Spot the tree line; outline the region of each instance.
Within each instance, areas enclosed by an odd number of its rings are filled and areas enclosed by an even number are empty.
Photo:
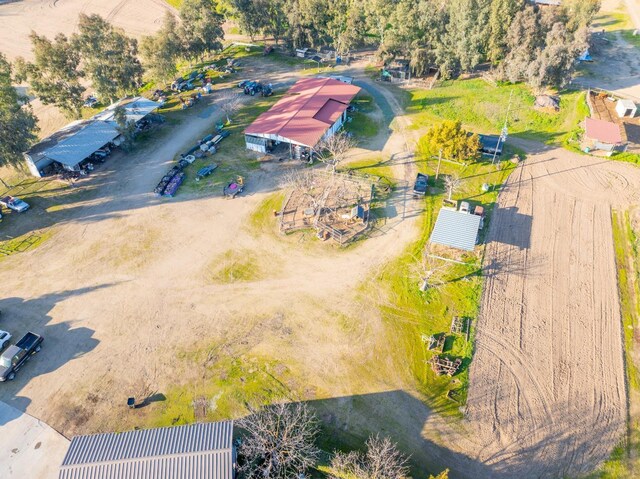
[[[271,37],[277,42],[282,41],[291,48],[310,47],[330,47],[342,54],[359,47],[376,47],[379,57],[386,62],[399,57],[409,60],[413,75],[423,75],[435,67],[445,79],[458,77],[462,73],[471,71],[485,61],[493,64],[500,79],[511,81],[525,81],[534,86],[562,86],[567,80],[575,58],[587,48],[588,27],[600,7],[599,0],[564,0],[560,7],[538,7],[524,0],[345,0],[338,2],[330,0],[227,0],[228,16],[236,20],[243,32],[253,38],[259,35]]]
[[[330,48],[343,54],[360,47],[376,48],[378,57],[385,62],[400,58],[408,60],[413,75],[422,75],[436,67],[443,78],[455,78],[485,62],[491,62],[497,79],[514,82],[525,81],[534,88],[561,87],[570,79],[576,58],[588,46],[588,27],[599,8],[599,0],[564,0],[561,7],[539,8],[523,0],[306,0],[183,0],[177,15],[167,12],[158,31],[137,41],[98,15],[80,15],[77,32],[70,36],[59,34],[51,40],[32,31],[33,62],[18,58],[11,67],[3,56],[0,83],[6,91],[0,98],[0,111],[7,133],[0,146],[0,162],[17,162],[25,145],[33,140],[36,126],[25,129],[34,117],[25,105],[25,98],[10,92],[12,82],[28,81],[32,92],[45,104],[55,105],[70,118],[80,118],[86,93],[86,85],[90,85],[102,103],[108,103],[137,92],[145,77],[165,83],[177,74],[179,62],[193,62],[221,49],[224,36],[222,26],[226,18],[233,20],[243,32],[252,38],[262,35],[268,37],[292,50],[299,47]]]

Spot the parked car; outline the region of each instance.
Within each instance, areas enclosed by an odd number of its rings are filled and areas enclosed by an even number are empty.
[[[465,213],[469,213],[470,211],[470,206],[468,202],[464,201],[461,201],[459,207],[459,211]]]
[[[14,379],[16,373],[30,358],[33,355],[40,351],[43,337],[32,332],[28,332],[14,345],[9,346],[0,357],[0,382]]]
[[[97,105],[98,101],[98,100],[95,96],[91,95],[85,101],[83,105],[85,107],[93,108]]]
[[[421,173],[418,173],[414,184],[413,193],[414,196],[426,196],[427,192],[428,182],[428,176]]]
[[[0,351],[4,350],[6,346],[7,347],[12,336],[9,332],[1,330],[0,331]]]
[[[10,196],[5,197],[0,199],[0,205],[4,206],[14,211],[19,212],[23,212],[29,209],[30,205],[24,201],[18,198]]]

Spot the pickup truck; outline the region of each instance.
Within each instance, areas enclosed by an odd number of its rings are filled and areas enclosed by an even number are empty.
[[[19,212],[23,212],[29,209],[29,204],[22,200],[18,198],[10,196],[7,196],[0,199],[0,205],[8,208],[14,211]]]
[[[428,176],[421,173],[418,173],[414,184],[413,193],[414,196],[426,196],[427,192],[428,182]]]
[[[15,374],[30,358],[34,354],[40,351],[43,337],[32,332],[28,332],[14,345],[9,346],[0,357],[0,381],[11,380],[15,378]]]

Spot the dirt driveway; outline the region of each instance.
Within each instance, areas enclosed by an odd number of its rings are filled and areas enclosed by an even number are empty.
[[[589,472],[608,456],[625,434],[626,402],[621,325],[612,232],[611,207],[626,209],[640,200],[640,170],[630,165],[577,155],[561,149],[553,149],[530,142],[518,141],[519,146],[535,153],[511,175],[499,198],[499,207],[493,215],[485,259],[486,283],[484,287],[474,360],[471,366],[467,418],[478,439],[474,458],[491,469],[490,477],[564,477]]]

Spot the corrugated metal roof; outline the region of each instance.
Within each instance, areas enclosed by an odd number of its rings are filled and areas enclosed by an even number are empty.
[[[355,95],[360,91],[359,87],[328,78],[309,78],[300,80],[269,110],[261,114],[244,132],[250,135],[276,135],[307,146],[313,147],[331,126],[330,117],[338,118],[346,108]],[[328,109],[328,115],[316,115],[330,102],[332,102]]]
[[[63,164],[73,167],[118,136],[117,125],[114,118],[115,114],[115,108],[120,105],[124,108],[128,120],[138,121],[157,109],[161,104],[142,97],[137,97],[130,99],[125,99],[113,104],[106,109],[87,120],[79,120],[73,122],[31,147],[26,153],[36,162],[45,157],[50,158]]]
[[[234,456],[232,445],[233,421],[208,423],[115,433],[109,433],[74,437],[60,469],[59,479],[192,479],[232,479]]]
[[[481,217],[477,215],[461,212],[452,209],[442,208],[439,213],[433,231],[431,235],[430,242],[468,251],[473,251],[476,243]]]
[[[83,127],[70,136],[60,141],[54,146],[48,149],[44,154],[48,157],[62,164],[70,166],[74,166],[111,141],[119,135],[115,122],[93,121],[89,121],[84,123]]]

